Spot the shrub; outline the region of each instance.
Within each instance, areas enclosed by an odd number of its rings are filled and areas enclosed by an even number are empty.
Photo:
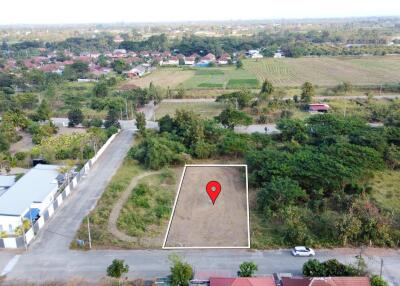
[[[253,262],[244,262],[239,266],[238,276],[243,277],[252,277],[257,270],[258,272],[258,266]]]

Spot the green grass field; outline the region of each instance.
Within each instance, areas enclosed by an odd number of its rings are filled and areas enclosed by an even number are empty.
[[[373,189],[372,197],[376,200],[379,206],[390,211],[400,212],[400,171],[387,171],[381,172],[376,173],[372,181],[372,185]]]
[[[257,88],[259,87],[259,83],[257,79],[231,79],[228,81],[227,88],[230,89],[234,89],[247,88],[254,89],[252,88]]]
[[[166,115],[174,115],[177,110],[181,109],[186,110],[190,110],[198,114],[203,118],[211,118],[215,116],[219,115],[225,106],[225,104],[217,102],[205,102],[183,103],[175,103],[163,102],[156,108],[156,120]]]

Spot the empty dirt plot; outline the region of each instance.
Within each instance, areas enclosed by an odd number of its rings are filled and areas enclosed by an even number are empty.
[[[250,248],[248,200],[247,171],[247,165],[187,165],[184,169],[181,180],[164,243],[163,248],[169,249],[182,248]],[[206,185],[212,181],[217,181],[222,188],[214,205],[206,191]]]
[[[134,84],[142,88],[148,87],[151,82],[157,86],[161,86],[165,88],[169,87],[174,88],[178,87],[179,85],[193,76],[195,72],[192,70],[186,70],[178,68],[158,68],[158,69],[146,76],[139,78],[132,79],[124,83]]]

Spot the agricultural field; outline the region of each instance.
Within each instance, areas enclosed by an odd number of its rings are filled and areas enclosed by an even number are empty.
[[[173,116],[177,110],[181,109],[186,110],[190,110],[199,115],[203,118],[212,118],[220,114],[225,107],[225,103],[215,102],[193,102],[189,103],[181,102],[162,102],[157,106],[156,113],[156,119],[159,119],[164,116],[167,115]]]
[[[257,78],[251,73],[244,69],[237,69],[231,66],[230,67],[212,68],[199,68],[195,70],[194,75],[182,83],[180,86],[185,89],[200,89],[204,88],[209,89],[226,89],[249,88],[258,88],[260,84]]]
[[[400,56],[389,56],[379,57],[375,56],[373,57],[346,57],[300,58],[292,58],[253,60],[243,60],[244,68],[248,73],[253,74],[261,81],[267,79],[277,86],[298,86],[302,84],[306,81],[310,81],[314,84],[326,86],[331,86],[348,81],[355,85],[364,85],[390,83],[400,82]]]
[[[188,91],[193,90],[206,90],[212,93],[216,90],[230,90],[243,88],[258,89],[265,78],[269,80],[277,87],[296,87],[302,85],[305,81],[309,81],[316,85],[323,86],[333,86],[343,82],[349,82],[355,85],[372,85],[390,83],[396,83],[400,81],[400,56],[376,56],[366,57],[356,57],[286,58],[278,59],[268,58],[260,60],[243,60],[244,68],[238,70],[235,66],[204,68],[159,68],[149,75],[136,79],[132,79],[124,83],[133,84],[142,87],[148,87],[151,82],[159,86],[175,89],[182,88]],[[188,97],[199,97],[194,95]]]

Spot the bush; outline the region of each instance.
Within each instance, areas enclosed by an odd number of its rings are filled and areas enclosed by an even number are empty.
[[[373,275],[371,278],[371,285],[374,286],[389,286],[389,284],[377,275]]]
[[[148,168],[153,169],[160,169],[165,166],[172,164],[177,164],[183,162],[183,154],[182,154],[185,150],[184,146],[180,142],[172,141],[167,138],[161,137],[154,135],[149,135],[138,146],[131,149],[130,153],[133,158],[136,159],[143,164]]]
[[[238,276],[243,277],[252,277],[257,270],[258,272],[258,266],[253,262],[244,262],[240,265],[239,269],[241,269],[238,272]]]
[[[114,278],[121,278],[122,276],[123,275],[129,271],[129,266],[126,264],[124,264],[124,260],[122,260],[114,259],[111,265],[107,267],[107,275]]]
[[[174,255],[169,257],[169,258],[173,265],[170,269],[171,271],[171,285],[174,286],[187,286],[189,285],[189,281],[194,278],[194,272],[192,267],[187,263],[182,261],[180,257],[175,255]]]
[[[320,262],[316,259],[312,259],[303,264],[303,276],[313,277],[336,276],[360,276],[364,274],[359,270],[351,265],[343,264],[335,259],[328,260],[324,262]]]

